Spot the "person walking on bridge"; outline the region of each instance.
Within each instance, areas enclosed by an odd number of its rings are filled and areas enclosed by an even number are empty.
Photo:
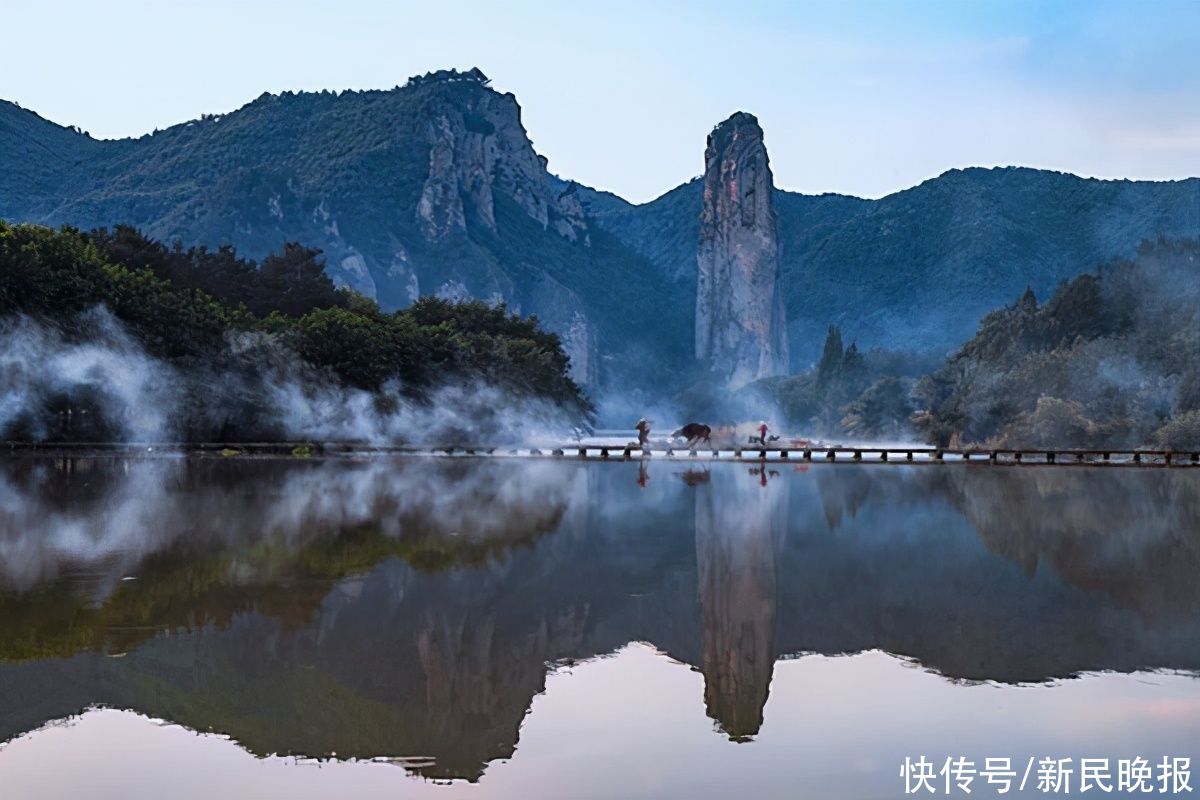
[[[635,428],[638,433],[638,441],[639,445],[644,447],[648,444],[651,427],[651,422],[644,418],[640,418],[636,423]]]
[[[765,447],[767,443],[768,430],[768,424],[764,419],[758,427],[760,444]]]

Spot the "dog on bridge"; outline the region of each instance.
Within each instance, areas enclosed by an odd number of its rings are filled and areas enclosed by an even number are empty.
[[[710,426],[699,423],[692,422],[685,425],[672,434],[672,438],[681,437],[686,438],[689,448],[702,441],[711,444],[710,438],[711,432]]]

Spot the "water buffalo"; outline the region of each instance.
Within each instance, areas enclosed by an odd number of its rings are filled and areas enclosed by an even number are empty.
[[[711,444],[710,438],[711,432],[711,428],[703,424],[693,422],[685,425],[673,433],[672,437],[682,437],[686,438],[688,446],[693,446],[701,441]]]

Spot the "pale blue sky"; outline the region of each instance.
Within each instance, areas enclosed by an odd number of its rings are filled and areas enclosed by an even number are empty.
[[[530,135],[555,172],[640,202],[649,199],[702,171],[704,137],[714,124],[739,108],[758,114],[766,133],[778,186],[808,192],[834,191],[870,196],[888,194],[955,166],[1020,164],[1106,177],[1173,178],[1200,175],[1200,0],[1143,0],[1139,2],[745,2],[426,2],[271,2],[110,0],[104,3],[0,0],[6,40],[0,51],[0,94],[61,124],[76,124],[102,138],[136,135],[212,112],[230,111],[265,91],[390,87],[428,69],[480,66],[499,89],[517,94]]]

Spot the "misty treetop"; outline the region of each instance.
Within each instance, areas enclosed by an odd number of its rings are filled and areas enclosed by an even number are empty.
[[[752,396],[770,402],[795,429],[818,436],[864,440],[920,439],[934,444],[1054,448],[1149,447],[1180,450],[1200,448],[1200,241],[1160,239],[1142,244],[1132,259],[1117,259],[1061,285],[1043,305],[1029,289],[1011,305],[984,315],[976,335],[946,359],[875,349],[862,353],[853,342],[847,347],[838,326],[829,327],[818,363],[807,373],[760,381],[748,388]]]
[[[917,378],[937,364],[927,355],[874,349],[863,353],[854,340],[846,347],[840,327],[831,325],[827,330],[819,361],[811,371],[790,377],[766,379],[754,385],[754,391],[763,393],[771,405],[778,408],[788,424],[805,433],[825,437],[849,436],[859,440],[890,440],[911,439],[913,434],[910,419],[913,409],[911,393]]]
[[[170,381],[183,385],[179,425],[174,435],[188,439],[280,438],[289,432],[280,422],[281,383],[293,389],[286,402],[303,401],[307,407],[345,403],[319,396],[323,386],[371,393],[382,407],[401,401],[436,406],[442,387],[481,385],[493,391],[482,410],[457,409],[464,416],[501,413],[501,396],[543,402],[577,421],[590,414],[590,404],[568,376],[569,363],[558,337],[541,329],[536,319],[510,314],[504,306],[423,298],[405,310],[385,314],[370,299],[335,286],[324,272],[320,251],[289,243],[258,263],[238,256],[233,248],[167,247],[127,227],[88,232],[0,222],[0,332],[13,343],[31,339],[27,329],[14,329],[14,321],[33,321],[47,347],[108,347],[111,352],[158,360],[169,367]],[[0,435],[13,438],[120,439],[121,431],[96,393],[108,390],[86,375],[68,380],[37,375],[39,357],[14,358],[3,365],[6,384],[37,387],[11,396],[32,407],[0,412]],[[70,417],[70,431],[59,423]]]
[[[1115,447],[1149,445],[1170,449],[1200,448],[1200,240],[1144,242],[1133,259],[1119,259],[1063,285],[1042,305],[1029,290],[1016,303],[985,316],[975,337],[915,387],[922,410],[915,419],[918,431],[937,443],[977,443],[1030,447]]]

